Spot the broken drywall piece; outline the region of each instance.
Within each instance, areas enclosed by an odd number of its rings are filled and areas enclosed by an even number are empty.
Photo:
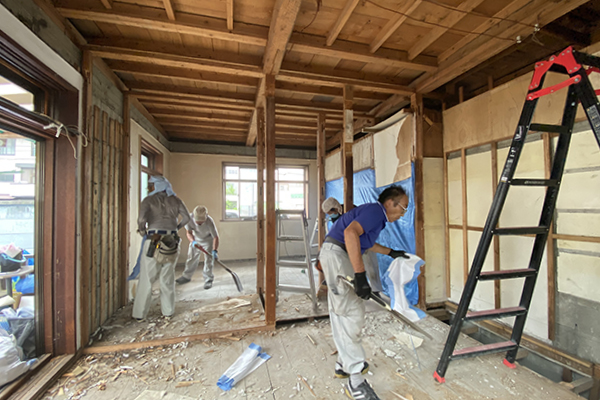
[[[412,344],[411,341],[411,334],[404,332],[399,333],[401,334],[396,335],[396,338],[400,343],[409,348],[412,349],[414,343],[414,348],[416,348],[420,347],[423,342],[423,339],[417,336],[413,335],[412,336]]]
[[[173,393],[169,393],[165,391],[145,390],[134,400],[195,400],[195,398],[181,395]]]
[[[251,301],[246,300],[238,298],[235,298],[218,303],[210,305],[204,306],[194,310],[193,312],[203,313],[208,312],[227,311],[246,306],[251,306]]]

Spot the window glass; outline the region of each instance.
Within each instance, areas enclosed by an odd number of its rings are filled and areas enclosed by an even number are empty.
[[[0,76],[0,97],[4,98],[16,104],[25,109],[32,111],[34,110],[34,95],[21,87],[11,82],[5,78]]]
[[[149,157],[147,155],[143,154],[141,156],[141,165],[147,167],[149,167]]]

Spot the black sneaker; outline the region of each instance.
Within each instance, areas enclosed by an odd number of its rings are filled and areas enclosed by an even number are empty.
[[[213,284],[212,281],[207,281],[206,283],[205,281],[204,288],[205,289],[209,289],[211,288]]]
[[[351,399],[360,400],[381,400],[374,391],[370,384],[366,380],[355,388],[353,388],[350,382],[344,388],[346,393]]]
[[[179,277],[181,278],[176,279],[176,283],[180,285],[188,283],[192,280],[183,276]]]
[[[335,369],[334,374],[336,378],[344,379],[349,378],[350,374],[349,374],[343,370],[342,366],[337,361]],[[361,374],[364,374],[363,375],[367,373],[369,369],[369,364],[365,361],[363,364],[363,369],[361,370]]]

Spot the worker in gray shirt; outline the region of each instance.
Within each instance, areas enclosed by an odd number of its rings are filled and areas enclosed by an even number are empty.
[[[140,268],[139,283],[135,298],[133,309],[133,317],[138,320],[146,319],[151,303],[152,285],[160,275],[161,310],[164,316],[170,317],[174,314],[175,304],[175,290],[174,267],[179,255],[179,247],[180,239],[177,232],[188,223],[190,219],[189,212],[183,202],[175,194],[168,180],[161,176],[151,176],[149,181],[151,192],[142,202],[139,209],[138,226],[138,232],[146,238],[142,246],[142,254],[140,262]]]
[[[203,272],[204,282],[204,289],[211,289],[214,279],[213,268],[215,259],[218,259],[219,235],[213,219],[208,213],[207,208],[201,205],[194,208],[190,222],[186,225],[187,235],[190,242],[185,269],[181,277],[175,281],[179,284],[189,283],[199,263],[202,252],[195,245],[199,245],[205,249],[211,256],[204,255],[204,267]]]

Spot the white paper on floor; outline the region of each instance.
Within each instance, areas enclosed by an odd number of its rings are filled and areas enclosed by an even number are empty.
[[[193,312],[198,312],[202,313],[205,312],[226,311],[241,307],[247,306],[251,306],[251,301],[243,299],[237,298],[233,298],[219,303],[204,306],[194,310]]]

